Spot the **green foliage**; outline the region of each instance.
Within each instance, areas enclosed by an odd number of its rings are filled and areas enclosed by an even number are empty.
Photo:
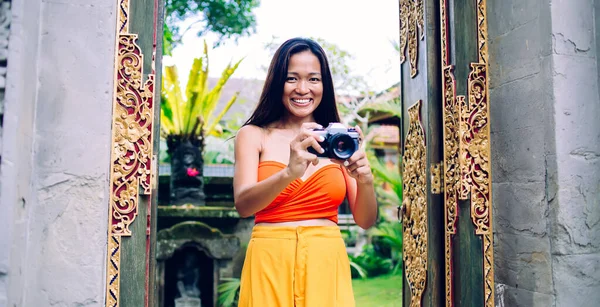
[[[218,294],[217,301],[217,306],[221,307],[225,307],[236,306],[239,295],[240,283],[240,278],[221,278],[222,282],[218,285],[217,290]]]
[[[391,259],[394,266],[392,273],[396,274],[401,271],[402,267],[402,255],[403,241],[402,224],[396,221],[391,222],[383,222],[379,224],[374,228],[370,230],[372,236],[380,239],[385,245],[391,249]]]
[[[386,258],[379,254],[377,252],[372,244],[368,244],[363,247],[363,251],[357,256],[349,255],[350,263],[351,261],[352,275],[354,277],[373,277],[391,272],[392,268],[392,259]]]
[[[223,71],[221,77],[212,89],[208,89],[208,50],[205,42],[203,56],[195,59],[189,74],[188,82],[183,97],[176,66],[166,66],[164,72],[161,98],[161,136],[174,135],[179,135],[184,139],[192,139],[202,136],[211,135],[218,136],[223,132],[219,122],[236,100],[238,93],[234,94],[219,114],[214,115],[223,87],[242,61],[240,60],[234,64],[229,64]]]
[[[368,277],[368,273],[367,272],[359,263],[355,262],[354,257],[350,255],[349,256],[349,261],[351,268],[352,276],[355,277],[356,277],[357,274],[360,278],[364,279]]]
[[[398,205],[402,202],[403,188],[403,183],[398,168],[390,169],[379,159],[370,151],[367,155],[372,171],[378,183],[388,183],[391,187],[393,192],[384,191],[381,184],[376,184],[376,190],[381,201],[387,204],[394,204]]]
[[[364,78],[361,76],[354,75],[348,63],[355,58],[345,50],[341,49],[338,45],[329,42],[321,38],[311,38],[318,43],[319,43],[326,53],[328,58],[334,84],[335,90],[341,94],[356,93],[362,93],[367,92],[368,86]]]
[[[231,165],[234,164],[234,154],[233,141],[228,140],[223,137],[207,137],[207,143],[205,143],[205,151],[203,155],[204,160],[205,164],[227,164]]]
[[[367,111],[373,113],[381,113],[388,114],[395,117],[402,118],[402,106],[399,98],[380,102],[378,101],[367,104],[360,109],[360,112],[364,112]]]
[[[200,25],[200,29],[197,33],[198,37],[210,32],[219,35],[217,45],[226,39],[233,39],[237,41],[238,38],[255,33],[256,19],[253,10],[260,5],[260,0],[166,0],[165,5],[166,12],[164,25],[163,50],[164,54],[170,55],[174,47],[181,42],[183,35],[194,26]],[[189,18],[196,18],[192,25],[182,31],[177,24]]]

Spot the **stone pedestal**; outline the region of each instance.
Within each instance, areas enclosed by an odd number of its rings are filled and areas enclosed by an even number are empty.
[[[200,298],[182,297],[183,298],[179,298],[175,299],[175,307],[201,307],[201,300]]]

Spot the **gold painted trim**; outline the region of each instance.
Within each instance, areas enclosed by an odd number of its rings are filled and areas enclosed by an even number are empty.
[[[422,296],[425,290],[427,275],[428,236],[427,217],[427,191],[425,134],[421,122],[420,112],[421,108],[421,99],[408,109],[409,117],[409,127],[404,145],[403,166],[403,186],[404,192],[403,207],[405,212],[402,217],[403,227],[403,256],[406,277],[411,294],[410,307],[421,306]]]
[[[487,6],[487,0],[477,0],[477,13],[478,41],[478,45],[479,63],[488,63],[488,51],[487,42],[488,36],[486,12]]]
[[[445,225],[444,229],[445,233],[445,272],[446,280],[445,284],[446,296],[446,306],[453,306],[453,288],[452,279],[453,275],[452,248],[452,236],[456,234],[456,225],[458,209],[457,195],[457,191],[459,179],[459,162],[458,158],[459,150],[458,146],[459,136],[458,132],[459,124],[458,101],[456,95],[456,83],[453,72],[453,66],[446,66],[443,71],[442,78],[443,76],[443,124],[444,130],[443,134],[444,144],[444,207]]]
[[[489,194],[486,199],[487,203],[489,224],[486,233],[482,235],[484,242],[483,246],[484,250],[484,283],[485,307],[495,307],[494,264],[493,257],[494,251],[493,247],[492,206],[492,189],[491,148],[490,123],[491,117],[489,95],[489,82],[488,67],[488,40],[487,15],[487,0],[478,0],[478,36],[480,63],[485,63],[485,92],[487,123],[487,128],[483,137],[487,141],[485,147],[483,148],[487,155],[486,168],[488,172],[487,190]]]
[[[129,33],[129,16],[130,0],[117,0],[117,5],[114,77],[111,156],[109,217],[108,226],[106,293],[105,306],[115,307],[119,306],[120,292],[120,264],[121,244],[122,236],[132,236],[129,226],[133,223],[138,215],[139,195],[149,195],[152,189],[153,173],[155,167],[152,162],[153,125],[154,113],[154,74],[149,74],[148,79],[144,83],[143,63],[144,56],[141,49],[136,43],[137,35]]]
[[[117,0],[119,8],[118,9],[117,34],[118,33],[125,33],[125,34],[129,33],[129,1],[131,0]]]
[[[444,71],[449,64],[449,46],[448,25],[449,22],[447,18],[448,14],[448,5],[447,0],[440,0],[440,18],[441,52],[441,59],[442,67]]]
[[[456,92],[456,82],[453,71],[454,67],[449,64],[450,58],[449,46],[450,44],[449,37],[448,0],[440,0],[440,24],[441,46],[442,80],[443,125],[444,155],[443,165],[444,183],[444,217],[445,225],[444,229],[445,273],[445,294],[446,306],[453,306],[453,256],[452,236],[456,234],[456,225],[458,209],[457,193],[459,178],[459,165],[458,156],[459,150],[458,146],[459,142],[459,137],[458,133],[459,125],[459,119],[458,104]]]
[[[114,307],[118,306],[119,299],[120,279],[119,273],[120,265],[120,256],[121,236],[116,235],[112,236],[109,236],[108,245],[108,253],[107,260],[108,258],[107,269],[107,282],[106,287],[107,291],[106,296],[106,306]]]
[[[410,64],[411,76],[413,79],[418,73],[417,67],[419,46],[418,48],[418,40],[424,40],[425,35],[424,20],[424,15],[423,0],[399,0],[400,30],[400,40],[399,44],[400,50],[400,64],[404,63],[406,59],[405,52],[408,45],[408,55]]]

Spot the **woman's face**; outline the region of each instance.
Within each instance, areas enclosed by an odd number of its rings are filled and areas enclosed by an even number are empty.
[[[321,102],[323,93],[323,87],[321,71],[321,66],[318,58],[311,52],[307,50],[296,54],[292,55],[290,59],[286,78],[283,91],[283,103],[289,114],[294,117],[303,118],[310,117],[312,120],[312,114]]]

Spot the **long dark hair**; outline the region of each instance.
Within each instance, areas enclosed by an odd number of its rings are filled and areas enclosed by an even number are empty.
[[[283,90],[288,71],[289,62],[292,55],[308,50],[318,58],[320,63],[323,87],[323,94],[322,99],[318,107],[314,110],[313,114],[315,122],[325,127],[332,122],[339,122],[340,120],[336,104],[332,77],[327,58],[325,52],[319,44],[312,40],[304,38],[292,38],[283,43],[277,50],[271,62],[261,95],[258,104],[256,108],[244,125],[255,125],[263,128],[280,119],[284,116],[285,108],[282,101]]]

